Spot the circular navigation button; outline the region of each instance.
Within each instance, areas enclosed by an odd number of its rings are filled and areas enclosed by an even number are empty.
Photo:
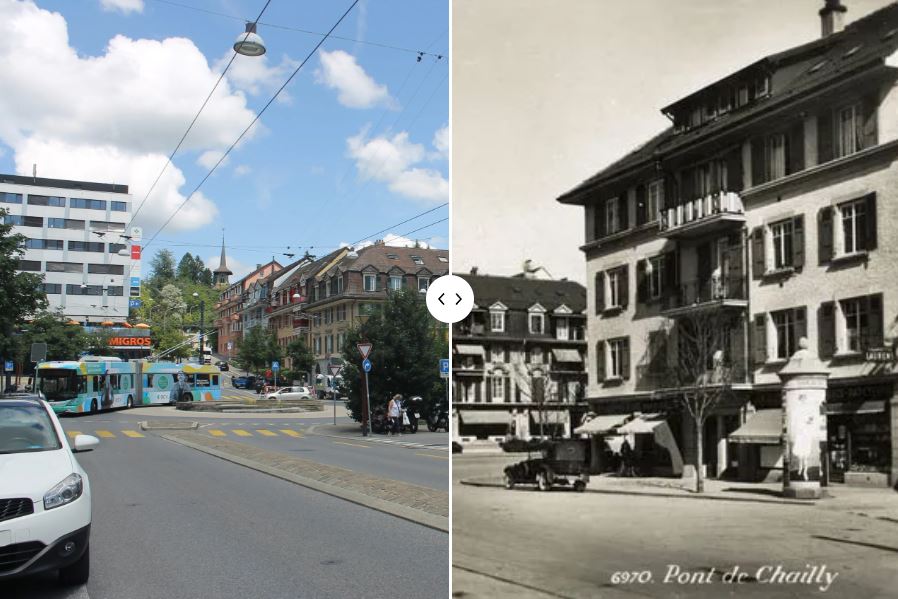
[[[432,282],[427,292],[426,303],[431,314],[439,321],[450,324],[457,322],[465,318],[473,308],[474,302],[474,296],[472,288],[463,278],[453,275],[445,275]]]

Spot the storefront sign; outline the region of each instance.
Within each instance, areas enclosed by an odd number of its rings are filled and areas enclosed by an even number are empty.
[[[109,347],[144,347],[148,348],[151,347],[151,341],[150,337],[111,337],[108,343]]]
[[[865,355],[865,359],[867,362],[886,363],[891,363],[895,361],[895,354],[893,350],[889,348],[877,348],[875,349],[867,349]]]

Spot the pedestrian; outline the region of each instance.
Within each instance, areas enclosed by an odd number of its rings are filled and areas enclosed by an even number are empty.
[[[622,476],[627,477],[631,477],[634,475],[633,458],[633,452],[628,440],[625,439],[621,447]]]
[[[401,395],[397,394],[390,400],[388,407],[388,415],[391,425],[391,434],[396,435],[400,435],[401,419]]]

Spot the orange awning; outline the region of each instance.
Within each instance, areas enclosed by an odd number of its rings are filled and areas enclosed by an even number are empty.
[[[99,324],[102,326],[114,326],[114,323],[111,321],[104,321]]]
[[[139,323],[139,324],[134,325],[134,328],[144,329],[148,329],[151,327],[147,324],[143,323]]]

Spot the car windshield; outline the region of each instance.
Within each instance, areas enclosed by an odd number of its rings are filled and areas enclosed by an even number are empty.
[[[38,372],[38,391],[49,401],[55,401],[68,400],[76,398],[79,392],[83,392],[87,380],[77,372],[73,370],[57,369],[40,369]]]
[[[0,401],[0,454],[20,453],[57,450],[62,447],[60,440],[57,435],[50,416],[42,406],[34,403],[8,402]]]

